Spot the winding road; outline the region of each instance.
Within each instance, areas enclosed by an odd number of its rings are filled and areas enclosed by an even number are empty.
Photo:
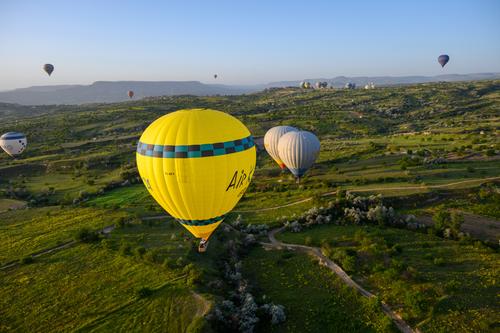
[[[285,243],[279,241],[274,237],[277,233],[282,231],[284,227],[271,230],[268,235],[270,243],[260,243],[266,248],[298,250],[309,254],[319,259],[319,264],[325,266],[333,272],[346,284],[358,291],[362,296],[369,298],[376,296],[362,287],[353,280],[341,267],[324,255],[322,253],[320,249],[316,247],[311,247],[302,245]],[[400,331],[404,333],[418,333],[418,330],[414,330],[396,313],[385,303],[381,301],[381,306],[384,313],[389,316]]]

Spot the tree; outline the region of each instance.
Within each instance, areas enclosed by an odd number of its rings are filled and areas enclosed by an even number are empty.
[[[433,221],[435,222],[434,229],[438,232],[448,237],[457,237],[460,232],[460,228],[464,221],[464,217],[461,213],[455,212],[450,213],[447,209],[441,208],[433,216]]]
[[[451,221],[451,216],[447,209],[441,208],[433,215],[434,227],[434,229],[438,231],[442,231],[449,226],[449,225]]]
[[[153,294],[153,290],[151,288],[147,287],[141,287],[141,288],[137,290],[137,296],[140,298],[144,298],[149,296]]]
[[[451,215],[450,227],[455,237],[456,236],[457,236],[460,231],[462,225],[464,221],[464,217],[463,214],[457,212],[453,212]]]
[[[84,243],[90,243],[99,241],[99,237],[98,233],[87,228],[82,228],[77,232],[76,239]]]
[[[137,257],[142,257],[146,252],[146,248],[142,247],[144,246],[140,246],[136,248],[135,248],[134,252]]]

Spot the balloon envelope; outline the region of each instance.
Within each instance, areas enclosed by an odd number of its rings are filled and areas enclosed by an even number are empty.
[[[26,149],[27,143],[27,139],[25,135],[21,133],[17,132],[7,132],[0,137],[0,145],[3,150],[8,154],[13,157],[19,155]]]
[[[300,178],[314,163],[320,151],[320,143],[317,137],[313,133],[306,131],[293,131],[285,134],[280,138],[278,145],[279,156],[284,163],[294,176]]]
[[[443,68],[448,62],[449,60],[450,59],[448,55],[440,55],[438,58],[439,65],[440,63]]]
[[[44,71],[50,76],[54,70],[54,66],[51,64],[45,64],[43,67]]]
[[[214,78],[217,79],[218,75],[216,74],[214,74]]]
[[[280,138],[285,134],[292,131],[299,131],[295,128],[290,126],[277,126],[272,128],[267,131],[264,137],[264,145],[266,150],[270,156],[274,159],[281,169],[287,168],[279,156],[278,147],[278,143]]]
[[[134,92],[130,90],[127,92],[128,97],[131,98],[134,96]]]
[[[223,112],[205,109],[179,110],[158,118],[146,128],[138,143],[136,157],[139,173],[149,192],[158,203],[196,237],[207,239],[237,203],[245,192],[252,178],[256,162],[256,151],[252,137],[249,131],[239,120]]]

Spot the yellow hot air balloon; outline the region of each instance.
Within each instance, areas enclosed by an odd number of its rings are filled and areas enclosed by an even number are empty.
[[[160,205],[196,237],[206,241],[228,213],[232,210],[245,192],[253,176],[256,162],[256,151],[253,139],[249,131],[239,120],[228,114],[219,111],[206,109],[178,110],[161,117],[148,126],[142,135],[138,144],[136,156],[139,173],[149,192]]]

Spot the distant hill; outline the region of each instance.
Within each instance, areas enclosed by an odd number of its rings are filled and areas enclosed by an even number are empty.
[[[127,91],[134,90],[134,99],[140,99],[145,97],[163,95],[193,95],[200,96],[221,94],[219,95],[232,95],[245,93],[259,90],[259,87],[230,86],[217,84],[206,84],[196,81],[160,81],[156,82],[150,81],[97,81],[90,85],[71,85],[39,86],[17,89],[10,91],[0,92],[0,102],[28,105],[69,104],[102,103],[106,103],[119,102],[128,100]]]
[[[28,105],[73,104],[100,103],[107,103],[120,102],[129,100],[126,93],[129,89],[135,92],[134,100],[152,96],[185,95],[205,96],[210,95],[235,95],[254,92],[273,87],[284,87],[293,86],[297,87],[302,80],[295,81],[282,81],[259,85],[239,85],[206,84],[196,81],[98,81],[88,85],[69,85],[37,86],[0,92],[0,102]],[[370,82],[378,86],[384,86],[444,81],[472,81],[479,80],[500,79],[500,73],[479,73],[475,74],[453,74],[434,76],[408,76],[394,77],[390,76],[370,77],[349,77],[341,76],[333,78],[317,78],[304,80],[309,82],[326,81],[331,86],[339,88],[344,86],[347,82],[352,82],[361,87]]]

